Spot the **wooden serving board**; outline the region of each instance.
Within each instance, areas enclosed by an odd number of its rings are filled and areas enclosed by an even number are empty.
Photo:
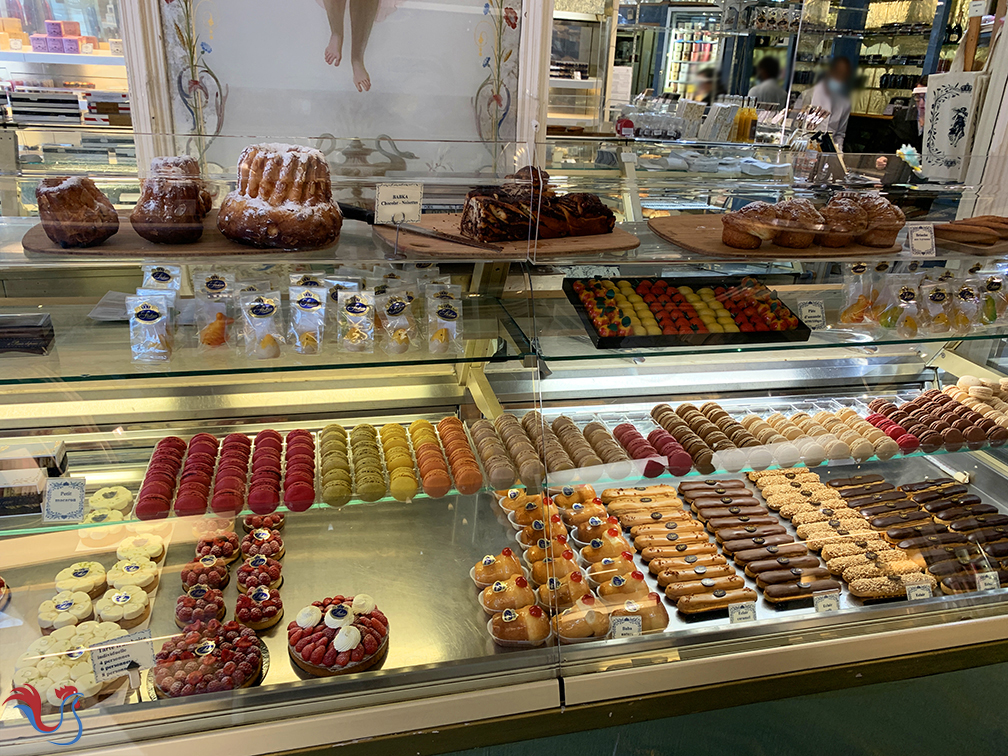
[[[223,236],[217,227],[217,211],[215,208],[205,217],[203,236],[194,244],[158,244],[143,238],[134,230],[127,214],[120,214],[120,230],[104,243],[93,247],[64,248],[49,239],[40,223],[28,230],[21,241],[27,257],[49,256],[80,257],[96,259],[130,257],[177,258],[231,255],[271,257],[291,251],[279,249],[262,249],[237,243]],[[339,241],[338,237],[331,247],[335,248]]]
[[[503,247],[501,252],[480,249],[444,240],[401,231],[398,235],[398,250],[408,256],[435,258],[523,260],[533,255],[537,257],[558,257],[595,252],[610,252],[631,250],[641,245],[639,238],[617,226],[612,233],[589,236],[569,237],[536,241],[492,242],[497,246]],[[422,216],[420,223],[423,227],[459,235],[461,213],[431,214]],[[390,246],[396,247],[396,227],[374,225],[374,235]]]
[[[984,245],[965,243],[945,239],[935,238],[936,245],[941,249],[946,249],[966,254],[982,257],[1003,257],[1008,256],[1008,240],[1002,240],[990,245]]]
[[[871,247],[855,244],[839,248],[830,248],[814,245],[805,249],[793,249],[765,242],[758,249],[750,250],[732,248],[722,242],[722,222],[719,214],[686,214],[677,216],[653,218],[648,221],[649,229],[663,239],[689,251],[714,257],[737,257],[749,259],[774,260],[855,258],[871,256],[875,257],[897,254],[903,249],[899,243],[889,248]]]

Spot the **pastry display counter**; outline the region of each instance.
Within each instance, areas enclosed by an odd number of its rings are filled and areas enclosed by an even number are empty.
[[[54,333],[49,353],[4,355],[0,514],[0,685],[35,689],[44,723],[76,706],[82,733],[70,751],[213,749],[238,735],[261,755],[472,723],[504,728],[501,717],[549,720],[579,707],[817,669],[827,680],[853,664],[1004,641],[1008,620],[1004,606],[1008,390],[995,368],[1006,334],[998,255],[936,251],[933,265],[887,247],[862,259],[793,256],[763,259],[691,252],[666,242],[643,222],[622,224],[643,243],[628,253],[582,252],[551,255],[547,239],[532,240],[522,258],[482,256],[479,247],[446,261],[396,258],[364,222],[345,218],[337,241],[314,250],[185,256],[183,244],[155,259],[129,250],[102,257],[102,244],[39,258],[19,242],[34,220],[5,220],[0,268],[70,277],[78,267],[179,279],[171,359],[152,365],[137,359],[137,309],[104,323],[88,318],[99,298],[25,297],[5,299],[2,314],[48,313]],[[256,318],[274,317],[277,308],[247,310],[243,341],[205,342],[205,322],[184,314],[213,300],[208,283],[232,285],[260,275],[278,289],[280,357],[248,353]],[[429,183],[441,209],[467,212],[471,236],[513,234],[544,185],[499,178],[488,187],[459,177]],[[623,176],[558,175],[550,178],[559,193],[532,222],[549,234],[602,228],[642,187]],[[417,352],[383,349],[395,329],[347,320],[347,290],[374,311],[372,280],[428,284],[428,272],[447,295],[426,299]],[[297,330],[301,298],[291,277],[322,277],[337,293],[339,339],[309,356],[294,350],[325,330]],[[680,347],[657,341],[598,349],[578,308],[574,281],[594,287],[620,337],[703,336]],[[49,468],[85,482],[81,522],[43,519]],[[36,731],[25,708],[5,708],[0,738],[10,753],[50,753],[52,736]],[[830,190],[754,184],[707,188],[725,208],[762,196],[831,198]],[[97,679],[100,639],[122,648],[122,630],[147,651],[138,671]],[[958,304],[947,309],[929,294],[948,281]],[[793,339],[767,342],[747,335],[777,327]],[[368,282],[355,291],[339,288],[351,270]],[[647,191],[674,196],[677,184],[656,180]],[[375,348],[353,352],[352,326]],[[974,300],[959,285],[983,283]]]

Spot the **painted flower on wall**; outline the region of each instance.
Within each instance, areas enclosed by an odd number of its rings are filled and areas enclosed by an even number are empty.
[[[479,136],[492,154],[494,172],[508,142],[514,139],[516,131],[516,119],[511,110],[512,93],[517,87],[518,71],[516,54],[520,37],[519,26],[520,12],[511,4],[505,5],[505,0],[491,0],[483,5],[484,18],[476,27],[476,42],[482,68],[489,69],[489,73],[477,90],[473,102]]]
[[[506,7],[504,10],[504,20],[511,29],[516,29],[518,21],[518,14],[512,7]]]

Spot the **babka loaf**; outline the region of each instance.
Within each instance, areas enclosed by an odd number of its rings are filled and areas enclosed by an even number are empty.
[[[281,144],[260,144],[246,147],[238,161],[238,187],[226,196],[218,214],[218,227],[225,236],[237,242],[267,248],[300,249],[322,247],[336,240],[342,224],[342,216],[332,197],[329,167],[324,156],[317,150],[300,146]]]
[[[86,247],[100,244],[115,234],[119,228],[118,214],[108,199],[96,186],[92,180],[86,177],[55,177],[42,180],[36,190],[36,195],[41,223],[46,234],[54,242],[64,247]]]
[[[547,172],[527,166],[511,176],[499,187],[480,187],[468,193],[463,209],[461,224],[461,234],[487,242],[526,240],[536,238],[543,239],[611,233],[615,225],[615,215],[594,194],[576,193],[558,196],[550,185]]]
[[[130,217],[131,224],[139,235],[155,243],[174,244],[193,243],[202,236],[204,219],[212,204],[212,199],[200,177],[200,170],[197,161],[193,157],[184,156],[180,157],[160,157],[152,159],[149,177],[141,181],[141,196]]]

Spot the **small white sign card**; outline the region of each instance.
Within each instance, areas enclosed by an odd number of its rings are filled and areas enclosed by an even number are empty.
[[[51,478],[47,480],[42,508],[43,522],[82,522],[84,515],[85,491],[86,482],[84,477],[72,478]]]
[[[151,631],[148,629],[127,635],[94,647],[90,651],[95,678],[98,682],[114,679],[131,672],[153,667],[154,663],[154,652]]]
[[[732,624],[747,622],[754,622],[756,619],[756,607],[755,602],[743,602],[745,603],[732,604],[728,606],[730,622]]]
[[[931,598],[933,594],[930,584],[926,582],[918,582],[916,583],[910,583],[906,584],[906,593],[908,601],[916,601],[925,600]]]
[[[825,306],[823,300],[802,300],[798,302],[799,308],[799,318],[812,330],[823,329],[826,325],[826,319]]]
[[[995,570],[976,573],[976,589],[979,591],[995,590],[1001,587],[998,574]]]
[[[642,634],[642,620],[641,616],[631,615],[629,616],[620,616],[611,618],[611,637],[615,638],[634,637]]]
[[[840,607],[839,592],[830,592],[818,593],[814,595],[814,606],[816,612],[832,612],[839,611]]]
[[[376,186],[375,215],[375,225],[393,225],[403,223],[419,223],[421,219],[423,190],[423,185],[419,183],[381,183]]]
[[[912,257],[923,257],[932,258],[936,257],[934,226],[930,223],[911,223],[907,224],[908,232],[908,241],[910,249],[910,253]]]

